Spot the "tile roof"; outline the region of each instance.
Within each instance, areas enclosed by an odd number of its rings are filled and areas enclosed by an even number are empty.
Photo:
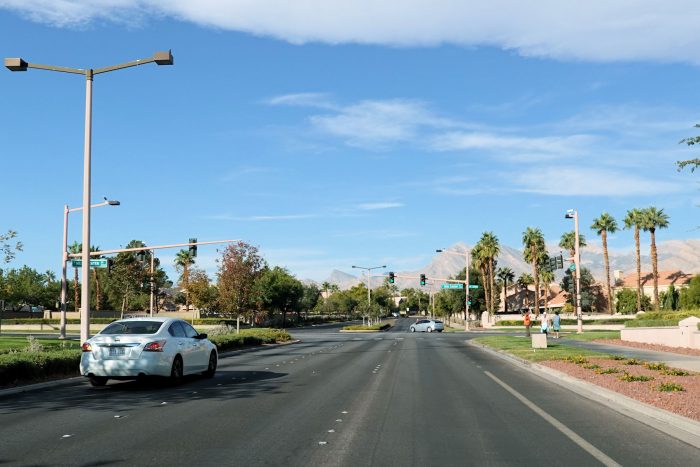
[[[658,286],[670,286],[672,283],[674,286],[685,285],[693,278],[693,274],[686,274],[681,271],[658,271]],[[627,275],[623,279],[623,283],[621,287],[630,288],[637,288],[637,273]],[[642,287],[649,286],[653,286],[653,277],[651,272],[642,272],[641,277],[641,283]]]

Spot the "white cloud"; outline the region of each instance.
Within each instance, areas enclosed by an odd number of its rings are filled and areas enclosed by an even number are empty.
[[[469,149],[496,151],[538,152],[556,154],[567,154],[578,152],[582,146],[588,145],[595,139],[591,136],[587,135],[553,136],[549,137],[528,137],[472,132],[474,133],[456,132],[449,132],[435,137],[432,144],[434,149],[443,151],[452,150],[471,150]]]
[[[266,104],[276,106],[297,106],[335,109],[336,107],[332,102],[328,94],[324,93],[310,93],[295,93],[275,96],[266,100]]]
[[[403,203],[395,202],[376,202],[372,203],[364,203],[357,206],[361,210],[375,210],[388,209],[402,207],[405,205]]]
[[[274,37],[294,43],[319,42],[332,44],[351,43],[403,46],[431,46],[447,43],[463,46],[490,46],[516,51],[522,55],[566,59],[600,61],[634,60],[673,61],[700,63],[700,37],[697,33],[697,19],[700,14],[700,3],[694,0],[678,0],[662,3],[657,0],[617,0],[613,2],[577,0],[472,0],[468,2],[452,0],[311,0],[292,2],[285,0],[253,1],[247,0],[125,0],[0,0],[0,7],[18,11],[33,20],[61,26],[84,25],[96,20],[133,24],[135,18],[168,16],[204,26]]]
[[[203,219],[212,220],[235,221],[251,221],[255,222],[260,221],[295,220],[308,219],[318,217],[316,214],[298,214],[276,215],[257,215],[241,217],[234,216],[228,213],[221,214],[202,216]]]
[[[640,176],[603,168],[571,167],[538,167],[530,168],[512,175],[512,180],[517,186],[516,190],[521,191],[548,195],[581,196],[629,196],[650,195],[680,192],[681,188],[677,183]]]

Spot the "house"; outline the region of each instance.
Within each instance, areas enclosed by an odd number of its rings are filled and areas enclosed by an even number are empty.
[[[679,271],[658,271],[658,289],[659,293],[666,292],[672,284],[676,290],[688,287],[690,280],[695,276]],[[615,270],[615,290],[626,289],[637,290],[637,274],[633,273],[625,276],[622,275],[622,271]],[[651,272],[641,272],[641,284],[643,293],[653,299],[653,276]]]
[[[500,300],[498,312],[505,312],[505,305],[506,300],[508,305],[507,309],[509,313],[517,313],[525,311],[527,309],[531,309],[534,302],[535,290],[533,285],[527,286],[527,291],[516,284],[508,286],[507,296],[503,288],[500,293]],[[561,289],[557,283],[549,284],[547,305],[549,310],[560,310],[566,302],[567,298],[567,293]],[[543,295],[541,298],[540,307],[543,311],[545,302]]]

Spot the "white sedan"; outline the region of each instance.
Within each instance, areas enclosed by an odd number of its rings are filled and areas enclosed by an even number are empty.
[[[83,344],[80,366],[81,375],[88,377],[92,386],[104,386],[109,379],[134,379],[146,376],[159,376],[168,377],[174,382],[179,382],[184,375],[201,373],[208,377],[213,377],[217,369],[218,357],[216,346],[208,340],[206,334],[201,334],[184,320],[172,318],[135,318],[114,321]]]

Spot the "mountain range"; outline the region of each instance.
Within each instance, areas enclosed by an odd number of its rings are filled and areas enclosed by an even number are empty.
[[[686,273],[700,273],[700,239],[687,239],[657,242],[659,271],[669,270],[673,271],[680,270]],[[459,254],[435,253],[430,263],[417,270],[403,271],[393,271],[397,276],[395,283],[399,289],[417,287],[419,274],[425,274],[427,278],[443,279],[455,276],[465,267],[465,258],[463,254]],[[604,278],[604,257],[601,243],[591,241],[581,252],[581,260],[583,267],[588,268],[597,280]],[[517,277],[524,272],[531,273],[532,267],[522,259],[522,250],[501,244],[501,251],[497,258],[497,268],[508,267],[512,269]],[[621,277],[636,272],[636,262],[634,249],[629,250],[609,249],[611,276],[614,276],[613,271],[620,271]],[[336,285],[342,290],[348,289],[361,282],[366,283],[366,276],[358,276],[334,269],[325,282]],[[648,245],[642,245],[641,258],[643,273],[652,271]],[[468,246],[460,242],[448,248],[448,250],[463,253]],[[561,249],[555,245],[548,245],[549,255],[559,255]],[[372,288],[383,284],[383,277],[371,277]],[[555,273],[557,283],[562,279],[563,269]],[[565,264],[568,253],[564,252]],[[389,268],[382,273],[388,274]],[[410,276],[406,278],[400,276]]]

